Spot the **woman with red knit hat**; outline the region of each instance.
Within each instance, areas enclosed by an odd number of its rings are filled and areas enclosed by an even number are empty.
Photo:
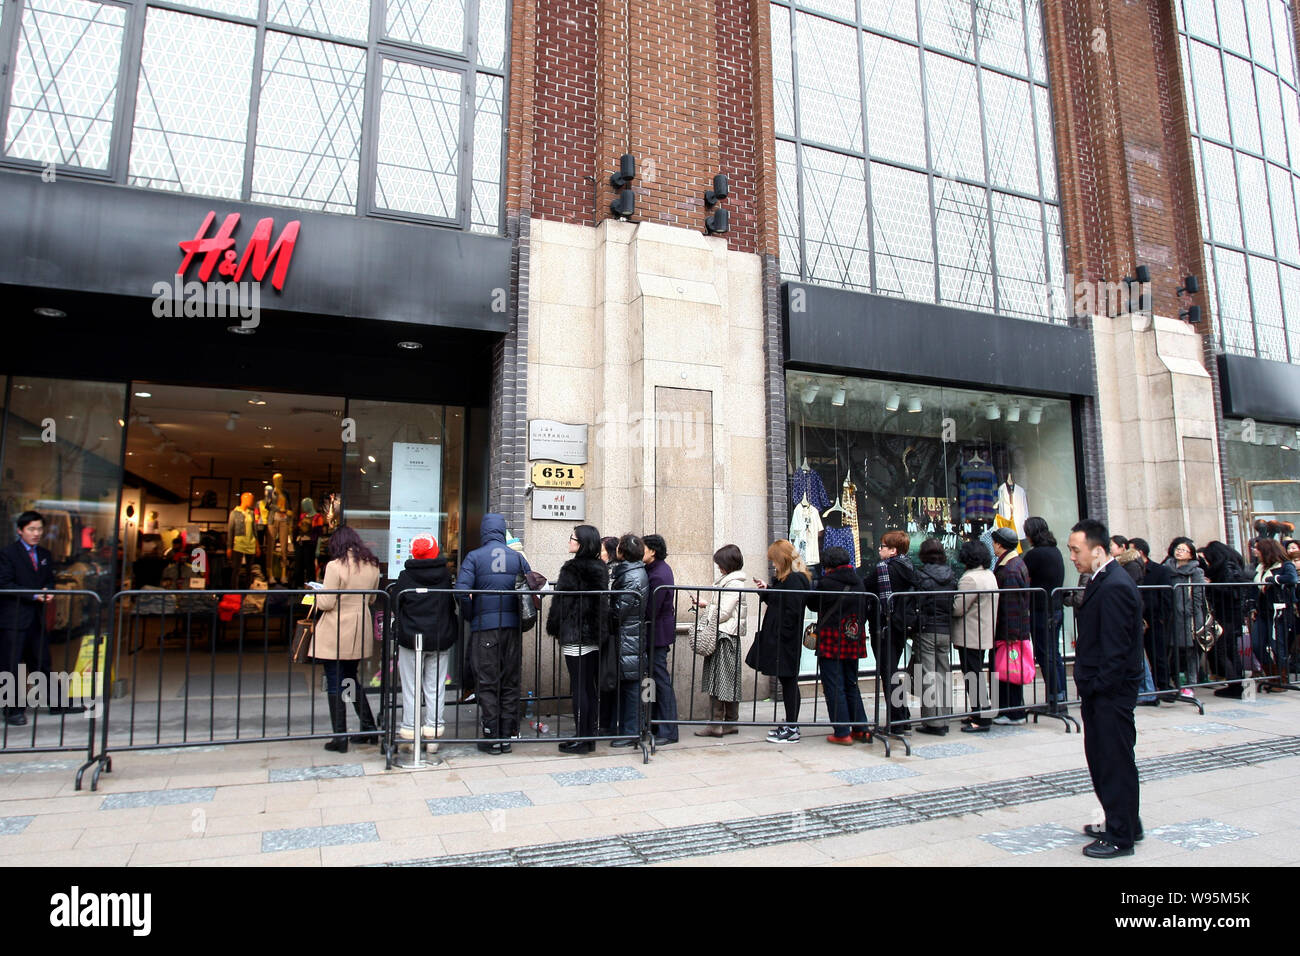
[[[422,708],[423,738],[430,741],[429,750],[437,751],[436,738],[443,735],[446,679],[450,660],[449,650],[456,644],[458,628],[451,579],[446,559],[439,555],[439,545],[432,533],[415,537],[411,544],[412,558],[406,561],[395,589],[399,673],[403,699],[402,722],[398,730],[399,741],[414,741],[416,736],[414,721],[416,682],[416,635],[420,636],[423,653],[422,670],[423,698]],[[427,593],[418,593],[418,589],[428,589]]]

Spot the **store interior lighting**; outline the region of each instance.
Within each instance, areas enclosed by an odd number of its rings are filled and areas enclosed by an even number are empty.
[[[884,408],[891,413],[897,411],[901,402],[901,394],[896,391],[890,396]]]
[[[846,396],[846,388],[843,386],[838,386],[834,392],[831,402],[832,406],[841,407],[845,404]]]
[[[1013,401],[1010,406],[1007,413],[1006,420],[1009,422],[1019,422],[1021,415],[1021,409],[1018,401]]]
[[[1001,411],[999,406],[994,402],[990,402],[986,407],[986,419],[991,421],[998,420],[1001,416]]]
[[[908,408],[908,413],[918,413],[922,411],[922,404],[919,396],[913,396],[909,399]]]
[[[805,404],[811,404],[815,399],[819,391],[820,385],[814,383],[805,387],[802,393],[802,399]]]
[[[239,417],[238,412],[231,411],[225,425],[226,430],[230,431],[234,431],[236,427],[236,423]]]
[[[1027,419],[1028,423],[1034,425],[1040,424],[1042,416],[1043,408],[1041,405],[1034,405],[1029,408]]]

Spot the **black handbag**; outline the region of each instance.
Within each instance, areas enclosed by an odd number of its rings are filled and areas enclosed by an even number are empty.
[[[515,588],[518,593],[520,626],[521,632],[528,632],[536,623],[538,610],[536,606],[533,593],[523,572],[519,572],[516,577]]]

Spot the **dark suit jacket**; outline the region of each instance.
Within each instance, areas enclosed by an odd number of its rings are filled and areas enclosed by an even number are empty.
[[[1141,596],[1131,578],[1117,562],[1111,562],[1102,573],[1093,577],[1085,590],[1081,604],[1076,611],[1078,631],[1074,676],[1081,696],[1136,696],[1143,676],[1143,633]]]
[[[1168,636],[1173,607],[1172,591],[1146,591],[1141,593],[1144,606],[1144,616],[1152,629],[1159,629],[1161,635]],[[1160,562],[1151,561],[1146,563],[1144,585],[1152,586],[1173,584],[1172,576],[1168,569]],[[1214,589],[1207,589],[1212,594]]]
[[[0,551],[0,589],[53,590],[55,586],[52,558],[48,550],[40,546],[36,548],[39,570],[33,567],[31,560],[21,541],[15,540]],[[38,603],[32,595],[15,596],[1,595],[0,600],[0,630],[23,630],[30,626],[36,618]]]

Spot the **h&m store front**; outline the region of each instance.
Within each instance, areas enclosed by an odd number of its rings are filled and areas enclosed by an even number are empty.
[[[209,587],[236,586],[225,557],[228,514],[246,492],[259,502],[271,484],[292,513],[337,511],[380,556],[384,578],[396,577],[414,534],[433,530],[454,564],[463,546],[474,547],[486,499],[492,349],[509,325],[504,299],[510,284],[510,240],[500,237],[72,181],[43,185],[37,176],[0,171],[0,203],[9,226],[0,234],[0,284],[6,309],[4,357],[0,364],[0,517],[7,529],[29,507],[47,516],[47,545],[66,580],[109,596],[119,588],[159,585],[179,546],[207,545]],[[295,584],[317,577],[315,554],[298,548],[291,533],[259,538],[259,563],[267,578]]]

